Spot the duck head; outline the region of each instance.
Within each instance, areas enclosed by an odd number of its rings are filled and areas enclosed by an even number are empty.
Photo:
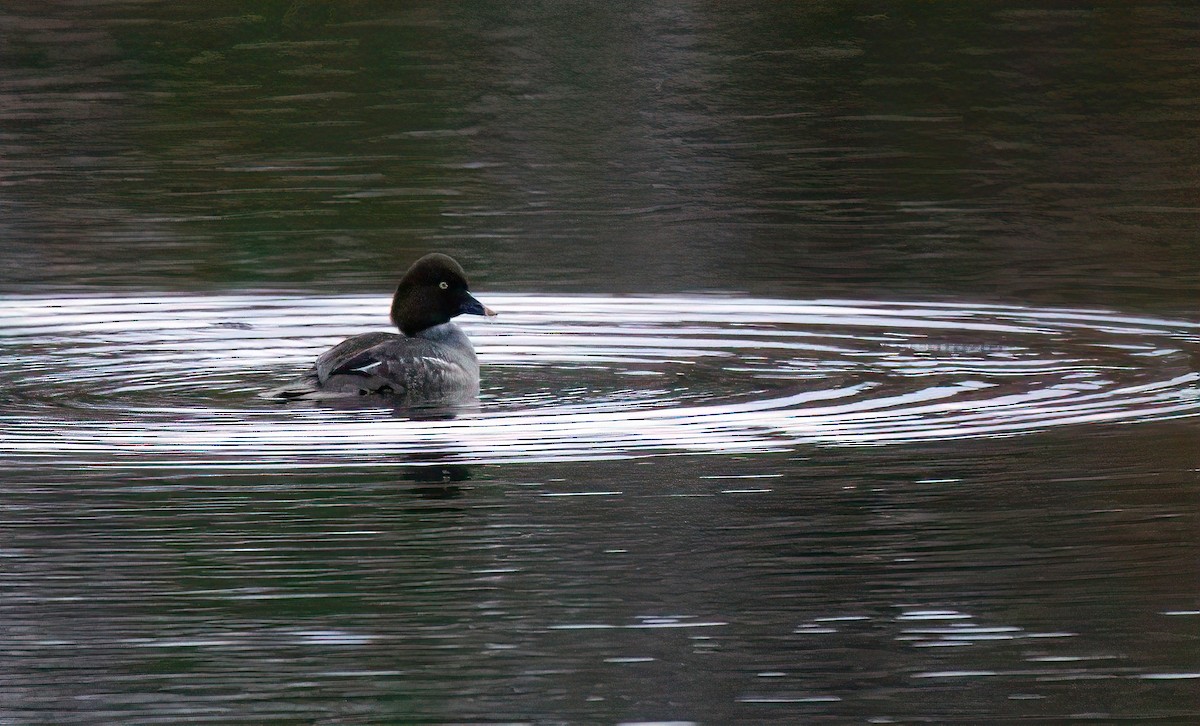
[[[449,256],[437,252],[423,257],[413,264],[401,279],[394,296],[391,311],[391,320],[405,335],[412,336],[428,328],[445,323],[462,314],[472,314],[490,317],[498,314],[474,298],[469,291],[469,283],[461,266]]]

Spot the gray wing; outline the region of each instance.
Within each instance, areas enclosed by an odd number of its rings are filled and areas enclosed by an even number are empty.
[[[387,333],[367,333],[344,341],[320,356],[316,364],[316,372],[321,388],[331,392],[341,390],[372,393],[401,393],[418,392],[432,394],[477,385],[477,372],[468,369],[475,361],[456,360],[456,356],[447,354],[446,347],[433,341]]]
[[[371,392],[377,390],[382,383],[370,381],[370,375],[353,370],[360,365],[355,362],[361,358],[363,365],[369,365],[371,359],[361,357],[373,347],[390,339],[402,337],[391,333],[376,332],[358,335],[347,339],[321,354],[311,369],[299,378],[259,394],[261,398],[276,400],[314,399],[358,395],[360,391]]]
[[[360,375],[370,375],[361,370],[378,360],[373,350],[380,345],[393,340],[405,340],[402,336],[393,333],[373,332],[354,336],[343,341],[320,355],[315,364],[315,369],[319,382],[324,383],[330,376],[339,374]]]

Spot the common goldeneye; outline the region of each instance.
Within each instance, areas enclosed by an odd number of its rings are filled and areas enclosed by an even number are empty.
[[[311,370],[304,376],[286,385],[264,392],[263,397],[277,399],[311,399],[382,394],[431,401],[477,395],[479,386],[479,365],[473,348],[465,333],[450,320],[463,313],[491,317],[497,314],[470,295],[468,281],[461,266],[446,254],[433,253],[419,259],[403,276],[393,297],[390,318],[402,333],[374,332],[357,335],[343,341],[319,356]]]

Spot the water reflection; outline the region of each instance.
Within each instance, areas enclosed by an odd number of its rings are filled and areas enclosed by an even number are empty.
[[[469,405],[411,406],[384,398],[313,405],[258,403],[255,394],[302,369],[324,345],[376,325],[377,300],[361,297],[244,296],[11,299],[6,311],[5,388],[18,403],[5,412],[4,452],[15,457],[43,457],[106,466],[318,467],[409,463],[589,460],[673,453],[776,451],[802,443],[871,445],[947,439],[1003,436],[1067,425],[1149,421],[1197,415],[1200,409],[1194,358],[1200,324],[1091,311],[940,304],[651,297],[618,298],[509,295],[499,300],[510,313],[501,324],[468,323],[486,372],[481,398]]]
[[[904,4],[865,14],[850,5],[752,2],[740,7],[609,5],[591,8],[482,2],[383,6],[291,3],[242,14],[221,7],[82,2],[6,9],[0,16],[13,42],[0,49],[0,92],[13,133],[0,139],[7,261],[0,285],[30,291],[49,285],[118,285],[140,290],[285,286],[347,291],[389,285],[405,263],[434,248],[453,254],[492,290],[654,293],[732,289],[760,297],[960,298],[1157,310],[1176,309],[1194,293],[1194,140],[1182,121],[1193,102],[1195,27],[1185,3],[1053,9],[984,5],[950,9]]]
[[[1194,437],[1161,421],[1200,414],[1194,359],[1200,328],[1196,323],[1095,311],[962,305],[734,298],[501,296],[506,318],[469,327],[484,366],[479,410],[421,419],[399,408],[274,405],[256,394],[306,367],[330,342],[386,323],[375,297],[215,295],[5,297],[0,345],[5,506],[0,509],[0,550],[12,592],[0,604],[13,652],[0,668],[4,687],[22,692],[17,714],[70,723],[62,704],[84,703],[121,722],[167,713],[218,721],[289,719],[298,713],[337,721],[644,720],[792,723],[798,718],[980,721],[987,714],[1071,713],[1125,685],[1121,711],[1185,717],[1195,675],[1187,633],[1196,615],[1185,575],[1194,558]]]

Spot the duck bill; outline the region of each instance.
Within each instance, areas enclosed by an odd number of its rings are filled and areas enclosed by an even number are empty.
[[[497,315],[495,311],[484,305],[468,293],[464,293],[458,310],[458,314],[470,314],[479,315],[487,317],[493,317]]]

